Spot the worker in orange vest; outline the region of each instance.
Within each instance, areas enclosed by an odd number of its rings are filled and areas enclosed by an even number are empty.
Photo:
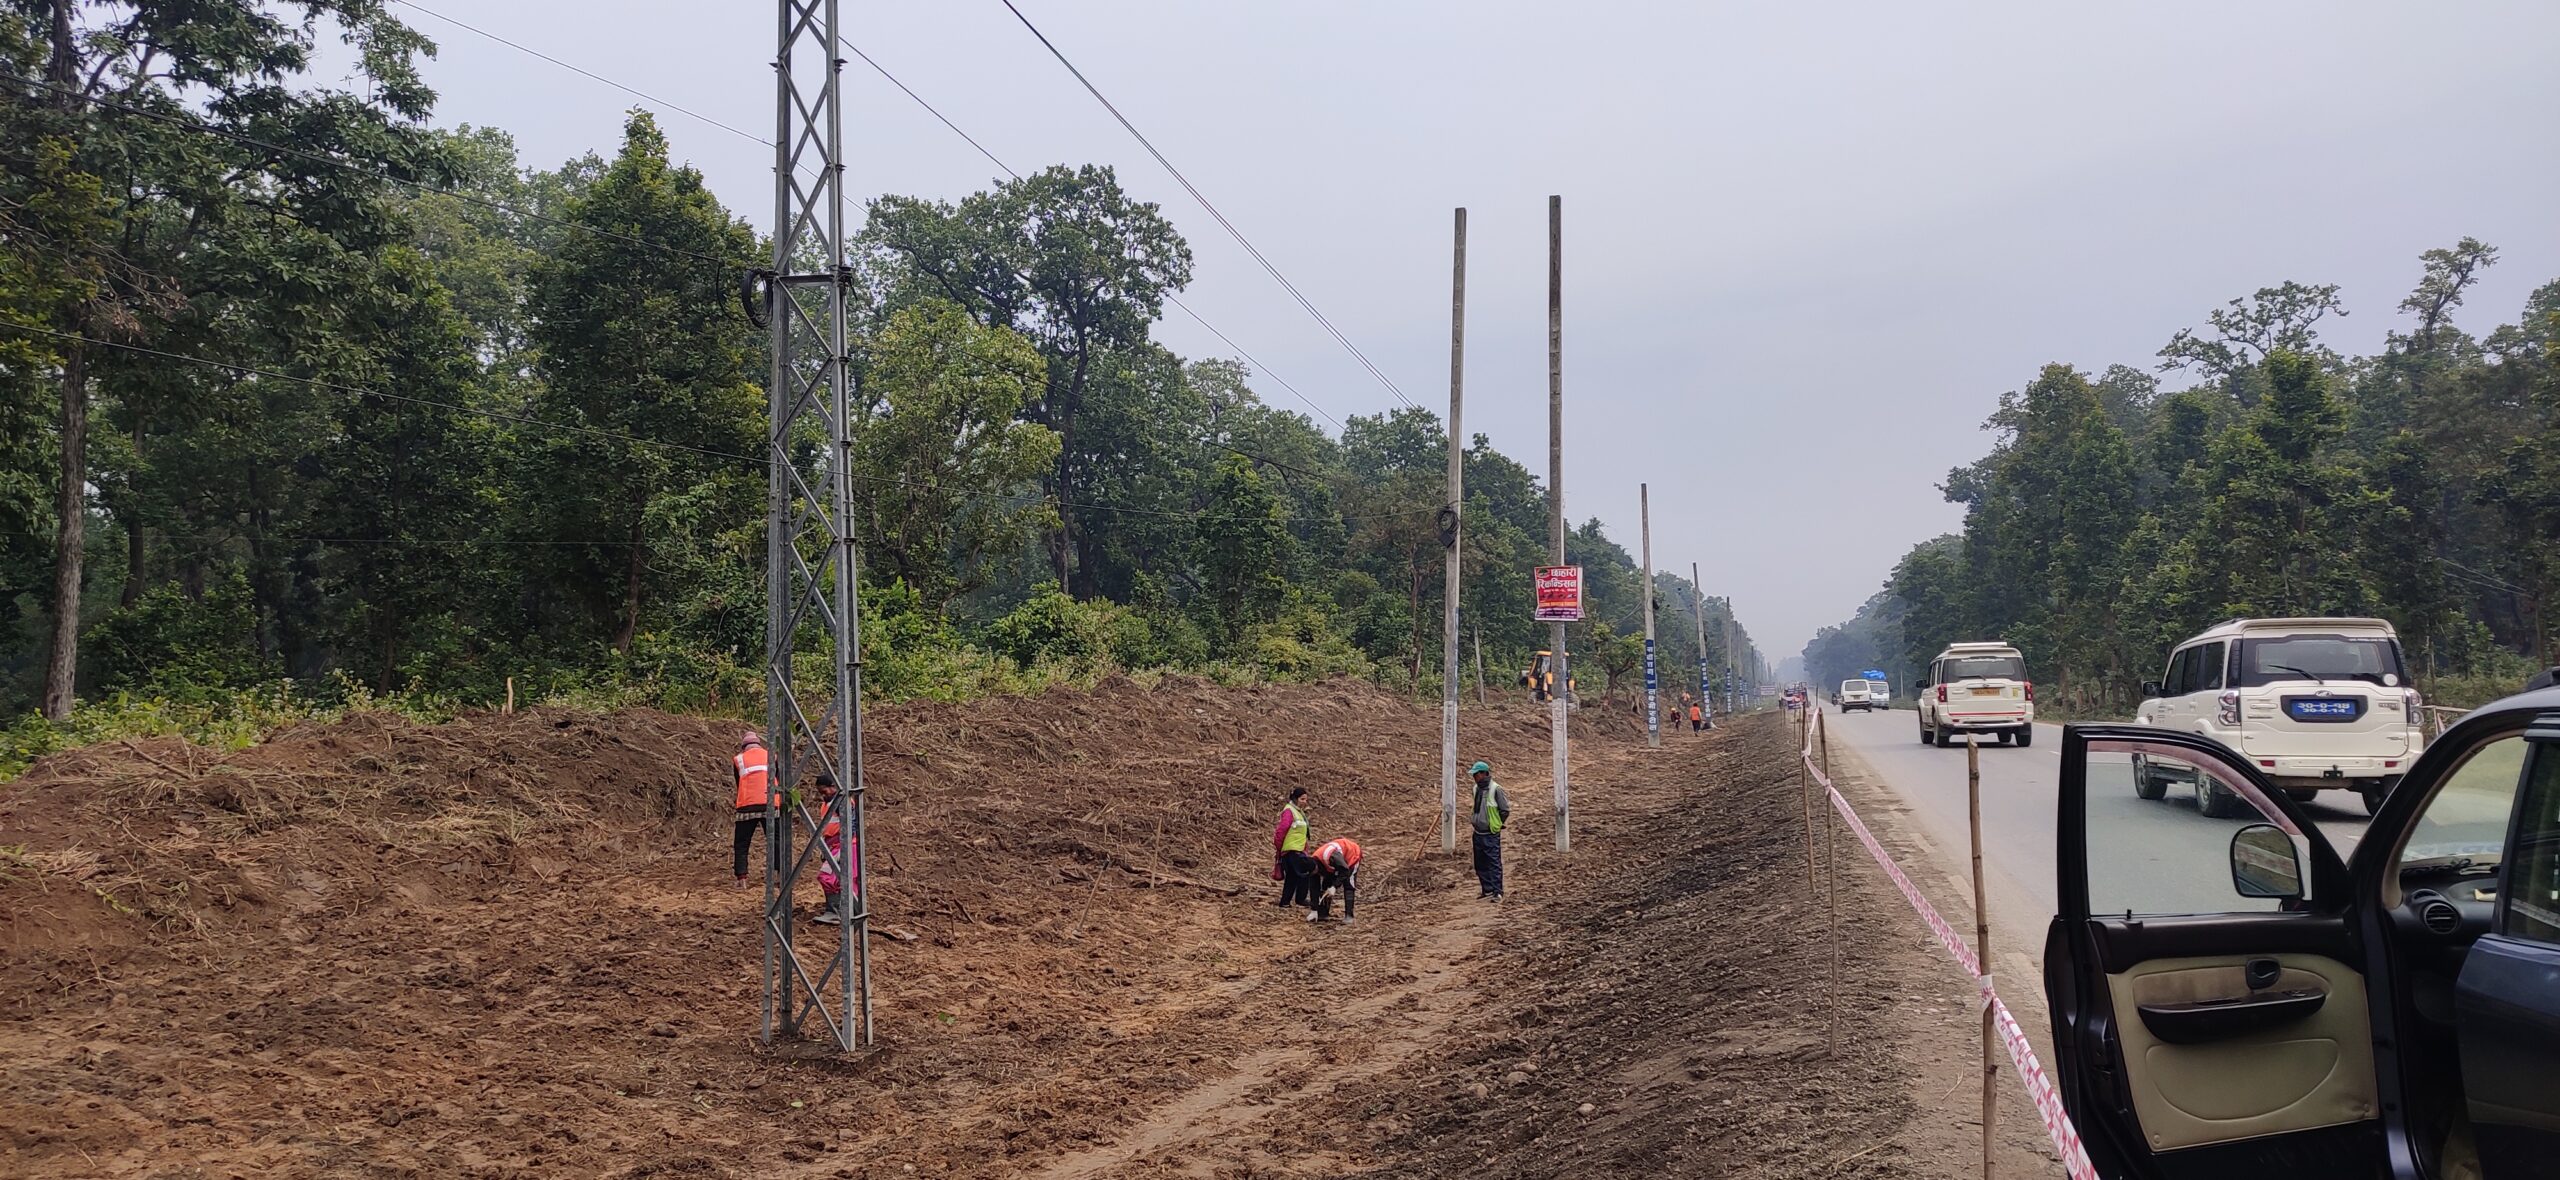
[[[748,855],[756,833],[765,825],[771,810],[769,758],[760,734],[749,730],[744,734],[739,752],[733,758],[735,777],[735,808],[733,818],[733,868],[738,888],[748,887]]]
[[[1356,908],[1356,870],[1362,856],[1360,845],[1348,838],[1335,838],[1318,847],[1313,855],[1320,875],[1316,895],[1305,919],[1311,922],[1324,920],[1330,916],[1332,898],[1338,891],[1343,901],[1343,922],[1353,922]]]

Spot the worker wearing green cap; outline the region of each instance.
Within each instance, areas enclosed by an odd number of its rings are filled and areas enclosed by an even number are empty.
[[[1474,867],[1482,889],[1479,898],[1500,901],[1504,891],[1501,842],[1501,832],[1510,814],[1507,797],[1500,786],[1492,780],[1489,763],[1478,761],[1472,765],[1471,774],[1475,784],[1472,812],[1473,835],[1472,846]]]

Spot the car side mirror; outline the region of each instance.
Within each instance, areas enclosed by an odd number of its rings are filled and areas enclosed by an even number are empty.
[[[2256,823],[2244,827],[2234,834],[2229,848],[2234,889],[2241,897],[2298,900],[2302,897],[2302,872],[2296,847],[2288,835],[2272,824]]]
[[[2160,697],[2162,693],[2160,683],[2145,681],[2140,686],[2141,696],[2145,699],[2154,699]]]

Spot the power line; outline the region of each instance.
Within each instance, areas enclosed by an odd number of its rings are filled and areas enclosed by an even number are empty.
[[[770,148],[774,144],[764,137],[609,78],[417,3],[413,0],[394,0],[413,10],[576,73],[589,79]]]
[[[769,147],[771,141],[497,34],[427,8],[413,0],[397,0],[408,7],[564,69]],[[1024,177],[860,48],[839,35],[837,44],[864,62],[1000,170],[1018,181]],[[1175,295],[1168,293],[1165,298],[1259,371],[1292,394],[1320,418],[1341,430],[1342,423]]]
[[[999,0],[1015,17],[1140,144],[1293,298],[1296,302],[1396,398],[1412,408],[1420,408],[1304,295],[1205,195],[1161,152],[1011,0]]]
[[[532,212],[454,189],[442,188],[361,167],[347,160],[279,145],[193,120],[55,86],[50,83],[0,71],[0,80],[32,87],[107,109],[156,121],[181,129],[346,170],[361,176],[406,188],[416,193],[446,196],[488,209],[569,230],[587,233],[668,254],[710,262],[726,267],[740,267],[742,263],[609,230]]]
[[[642,437],[621,432],[554,421],[485,408],[299,376],[240,363],[180,353],[0,320],[0,328],[203,366],[301,384],[329,391],[430,406],[543,430],[584,435],[762,465],[769,461],[766,457]],[[876,485],[928,492],[945,492],[962,499],[999,501],[1019,508],[1044,501],[1062,507],[1110,514],[1199,521],[1253,519],[1257,518],[1199,510],[1157,509],[1039,496],[1026,500],[1016,496],[951,487],[938,483],[848,473],[849,478]],[[1336,519],[1346,522],[1403,519],[1437,513],[1438,508],[1354,515],[1279,517],[1280,523],[1320,523]],[[1287,465],[1240,450],[1236,452],[1281,466]],[[1205,439],[1194,439],[1204,445],[1224,446]]]
[[[557,422],[490,409],[355,386],[279,372],[245,364],[167,351],[134,344],[47,329],[0,319],[0,328],[188,363],[301,384],[330,391],[430,406],[542,429],[686,451],[719,458],[762,463],[763,457],[647,438],[604,429]]]
[[[859,58],[944,126],[967,143],[1001,171],[1018,181],[1024,175],[1007,164],[983,144],[862,50],[840,36],[839,44]],[[1166,299],[1239,355],[1259,372],[1284,388],[1318,416],[1340,431],[1342,423],[1269,366],[1260,361],[1176,295],[1168,292]]]

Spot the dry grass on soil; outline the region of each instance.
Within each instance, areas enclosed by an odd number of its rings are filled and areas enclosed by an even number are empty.
[[[478,715],[436,728],[361,716],[221,756],[173,742],[126,743],[52,756],[0,796],[0,1174],[117,1176],[1032,1176],[1601,1175],[1639,1169],[1730,1176],[1935,1174],[1896,1144],[1832,1166],[1913,1118],[1893,978],[1909,939],[1850,957],[1838,1049],[1827,1049],[1805,959],[1821,944],[1771,720],[1643,749],[1620,721],[1578,722],[1576,853],[1550,852],[1544,714],[1517,704],[1468,711],[1468,756],[1490,759],[1516,787],[1513,903],[1478,904],[1464,858],[1436,851],[1438,713],[1360,684],[1231,689],[1172,679],[1017,700],[883,709],[870,730],[875,905],[914,942],[877,942],[881,1047],[847,1062],[755,1045],[756,895],[728,883],[725,762],[733,729],[658,713]],[[1268,906],[1268,823],[1287,786],[1314,789],[1318,835],[1353,834],[1371,851],[1360,923],[1312,927]]]

